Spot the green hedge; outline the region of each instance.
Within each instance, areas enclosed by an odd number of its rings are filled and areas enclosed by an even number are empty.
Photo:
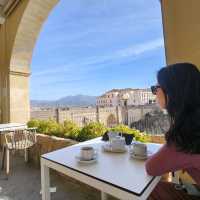
[[[106,128],[103,124],[96,122],[92,122],[81,128],[78,127],[77,124],[71,121],[67,120],[62,124],[60,124],[55,121],[50,119],[48,120],[35,120],[35,119],[28,122],[28,127],[37,127],[37,132],[49,135],[54,135],[60,137],[68,138],[73,139],[79,141],[84,141],[92,139],[98,137],[102,136],[106,131],[110,131],[124,133],[133,134],[136,140],[139,141],[144,142],[148,142],[149,140],[147,134],[141,132],[135,129],[132,129],[122,124],[115,126],[117,127],[111,128]]]
[[[64,122],[64,137],[72,139],[77,140],[78,135],[79,135],[81,130],[77,125],[77,124],[71,121],[67,120],[65,121]]]
[[[106,131],[107,130],[105,126],[103,124],[96,122],[92,122],[90,123],[81,129],[81,130],[77,138],[78,141],[84,141],[92,139],[98,137],[102,136]]]
[[[134,135],[135,140],[143,142],[149,142],[150,140],[150,139],[146,133],[145,132],[141,132],[138,130],[131,128],[128,127],[128,126],[121,124],[117,125],[117,126],[110,129],[108,130],[115,132],[121,133],[132,134]]]

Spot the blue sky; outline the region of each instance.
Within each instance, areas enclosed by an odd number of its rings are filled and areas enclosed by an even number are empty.
[[[60,2],[52,12],[43,27],[34,50],[33,58],[31,68],[32,72],[31,79],[31,99],[54,100],[67,95],[85,94],[86,95],[100,95],[107,90],[114,88],[124,88],[128,87],[137,88],[143,88],[148,87],[155,83],[156,71],[165,65],[165,58],[160,5],[159,0],[79,0],[71,1],[61,0]]]

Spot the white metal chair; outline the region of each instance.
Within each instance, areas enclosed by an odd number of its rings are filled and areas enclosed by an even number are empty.
[[[29,161],[28,160],[28,149],[33,146],[37,142],[36,133],[36,128],[26,128],[28,129],[20,130],[10,131],[6,133],[5,134],[5,143],[3,146],[2,166],[2,169],[4,169],[5,154],[6,156],[6,174],[9,175],[10,167],[10,151],[14,152],[18,150],[24,150],[24,154],[25,162]]]

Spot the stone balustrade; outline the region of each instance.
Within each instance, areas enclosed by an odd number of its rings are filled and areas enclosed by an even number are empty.
[[[32,147],[29,151],[29,161],[33,163],[35,165],[39,167],[40,165],[40,156],[43,154],[56,150],[69,146],[76,144],[77,142],[73,140],[69,139],[62,138],[53,136],[49,136],[44,134],[37,134],[37,144]]]

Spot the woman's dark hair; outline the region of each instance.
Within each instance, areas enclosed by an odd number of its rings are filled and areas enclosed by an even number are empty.
[[[168,145],[175,144],[178,149],[185,152],[192,153],[200,153],[200,72],[196,66],[190,63],[177,63],[163,68],[158,72],[157,77],[158,83],[164,91],[166,100],[166,108],[170,117],[170,127],[168,131],[165,136]]]

